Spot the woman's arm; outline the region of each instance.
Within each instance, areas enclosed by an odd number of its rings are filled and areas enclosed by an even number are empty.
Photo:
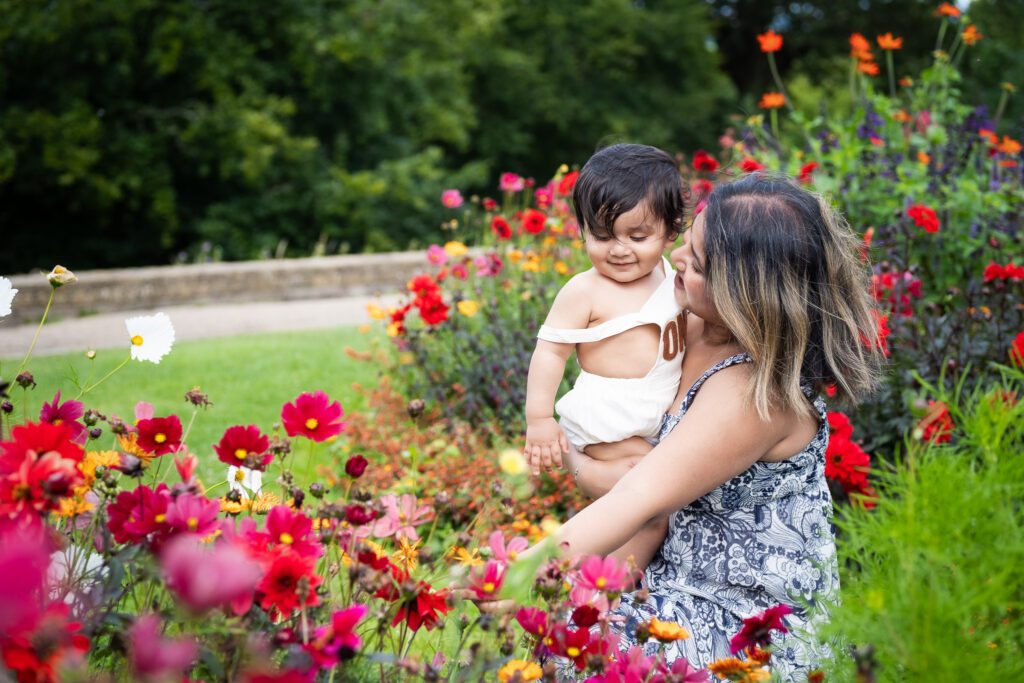
[[[707,380],[694,402],[680,423],[661,443],[623,476],[611,491],[591,504],[563,525],[558,535],[560,543],[570,555],[609,554],[627,541],[648,521],[679,509],[747,469],[780,441],[794,422],[790,415],[776,415],[768,422],[762,421],[754,408],[741,400],[747,373],[724,369]]]
[[[587,447],[583,454],[571,446],[564,457],[566,468],[571,473],[582,492],[590,498],[595,499],[605,494],[613,488],[615,484],[653,448],[648,442],[638,437],[610,444],[596,444]]]

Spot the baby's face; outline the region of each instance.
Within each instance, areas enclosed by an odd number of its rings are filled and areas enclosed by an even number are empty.
[[[613,225],[613,237],[598,237],[588,230],[584,231],[584,241],[587,254],[595,268],[600,274],[622,284],[633,282],[650,274],[661,262],[662,256],[670,242],[664,222],[650,212],[646,201],[642,201],[632,209],[620,215]]]

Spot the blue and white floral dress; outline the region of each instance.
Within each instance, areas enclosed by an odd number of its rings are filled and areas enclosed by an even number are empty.
[[[824,404],[820,397],[813,402],[822,419],[817,433],[803,451],[782,462],[759,462],[671,516],[667,538],[645,572],[644,585],[650,595],[644,603],[637,602],[635,594],[625,594],[617,613],[624,617],[623,648],[635,645],[636,626],[654,617],[683,625],[692,637],[668,645],[669,661],[684,656],[693,666],[704,667],[716,659],[730,656],[729,639],[741,629],[742,620],[783,602],[794,610],[785,620],[792,634],[774,639],[773,669],[785,680],[802,680],[828,650],[816,651],[809,630],[838,596],[839,583],[832,520],[833,502],[823,473],[829,433]],[[686,394],[677,413],[664,416],[659,442],[678,424],[706,380],[717,371],[752,359],[745,353],[725,359],[705,372]],[[652,641],[645,646],[651,653],[659,646]]]

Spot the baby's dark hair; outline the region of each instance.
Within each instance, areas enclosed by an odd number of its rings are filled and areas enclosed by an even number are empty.
[[[631,210],[642,201],[646,200],[652,215],[664,222],[667,238],[674,239],[681,232],[685,211],[686,195],[677,164],[667,152],[651,146],[636,144],[616,144],[597,151],[584,165],[572,193],[577,221],[582,231],[588,231],[597,238],[613,237],[613,226],[618,217]]]

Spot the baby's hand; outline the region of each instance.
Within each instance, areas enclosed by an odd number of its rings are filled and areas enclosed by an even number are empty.
[[[568,442],[563,432],[554,418],[550,417],[537,420],[529,420],[527,424],[526,443],[524,454],[528,461],[534,475],[539,476],[541,465],[549,472],[562,467],[562,453],[568,452]]]

